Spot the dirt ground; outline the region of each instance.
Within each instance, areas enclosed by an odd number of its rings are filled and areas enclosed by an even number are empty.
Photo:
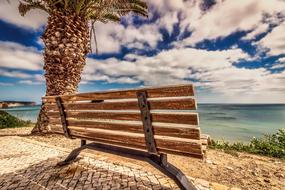
[[[180,169],[189,176],[206,180],[206,181],[219,183],[231,187],[237,187],[243,189],[267,189],[265,190],[274,189],[278,189],[285,190],[285,161],[280,159],[273,158],[243,153],[228,154],[221,151],[213,150],[207,150],[207,157],[205,160],[201,160],[179,156],[169,155],[169,161]],[[47,143],[56,146],[72,149],[78,147],[80,144],[80,140],[71,140],[59,135],[52,134],[43,136],[39,136],[29,135],[31,128],[18,128],[14,129],[0,129],[0,136],[14,135],[18,135],[44,143]],[[127,158],[119,157],[114,155],[98,152],[91,152],[95,155],[101,155],[106,159],[117,163],[140,164],[144,165],[145,167],[151,168],[151,166],[145,166],[146,164],[143,162]]]

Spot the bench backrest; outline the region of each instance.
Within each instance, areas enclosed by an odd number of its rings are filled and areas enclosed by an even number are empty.
[[[69,95],[63,95],[59,98],[55,96],[47,96],[42,98],[49,118],[49,125],[51,132],[64,134],[63,125],[66,125],[69,133],[71,137],[79,138],[89,140],[115,145],[124,146],[131,148],[142,149],[147,149],[144,127],[147,121],[144,121],[145,117],[144,106],[141,105],[140,95],[146,95],[147,107],[149,111],[151,124],[158,153],[169,153],[192,156],[199,158],[203,158],[202,144],[200,140],[200,129],[198,126],[198,114],[193,112],[196,108],[196,103],[194,97],[194,90],[192,85],[181,85],[179,86],[173,86],[154,88],[148,88],[100,92],[84,93]],[[61,103],[59,106],[59,99]]]

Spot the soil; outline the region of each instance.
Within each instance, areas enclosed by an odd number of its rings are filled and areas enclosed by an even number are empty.
[[[168,157],[170,162],[182,170],[187,175],[192,177],[206,180],[212,182],[223,184],[229,187],[237,187],[243,189],[267,189],[278,189],[285,190],[285,160],[245,153],[236,152],[229,154],[219,150],[211,150],[207,150],[207,159],[202,160],[180,156],[170,155]],[[16,128],[12,129],[0,129],[0,136],[15,135],[19,135],[23,137],[63,148],[74,149],[80,145],[80,140],[77,139],[73,140],[68,139],[60,135],[51,134],[42,136],[36,135],[30,135],[31,128]],[[109,160],[118,163],[137,164],[142,165],[147,168],[153,170],[152,166],[146,166],[145,162],[104,153],[91,151],[86,152],[91,152],[96,156],[100,156],[100,158]]]

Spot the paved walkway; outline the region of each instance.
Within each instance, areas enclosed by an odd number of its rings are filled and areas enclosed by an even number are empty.
[[[30,189],[32,190],[45,189],[53,190],[58,189],[107,189],[178,189],[174,182],[162,174],[146,171],[140,166],[135,165],[132,167],[122,165],[105,161],[101,159],[95,159],[85,156],[77,162],[63,167],[55,167],[56,163],[62,160],[67,155],[68,151],[60,148],[47,145],[21,137],[14,136],[10,137],[0,137],[0,190],[19,189],[25,190]]]

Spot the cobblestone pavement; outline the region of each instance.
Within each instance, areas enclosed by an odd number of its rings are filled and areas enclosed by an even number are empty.
[[[32,189],[30,190],[47,189],[51,190],[58,189],[107,189],[179,189],[172,180],[160,173],[154,173],[149,171],[145,171],[142,166],[136,166],[130,167],[85,156],[77,162],[63,167],[56,167],[56,163],[64,159],[68,152],[59,148],[53,147],[29,140],[22,137],[12,136],[7,137],[0,137],[0,190],[7,190],[12,189],[22,190]]]

